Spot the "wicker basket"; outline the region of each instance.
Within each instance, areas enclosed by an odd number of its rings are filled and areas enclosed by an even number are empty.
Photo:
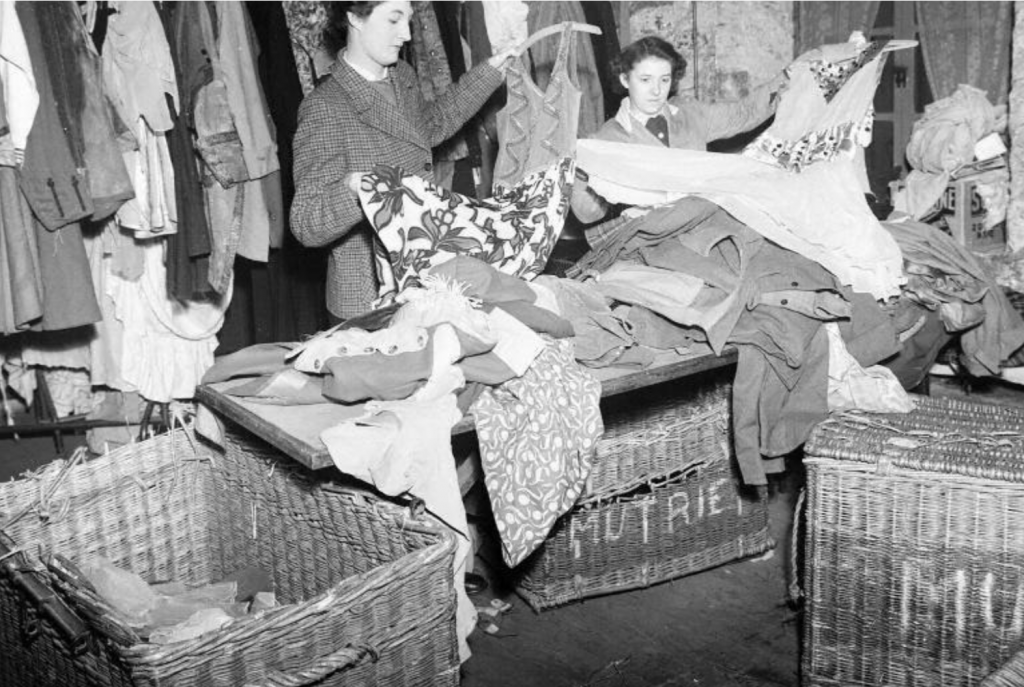
[[[662,397],[653,402],[649,399],[641,403],[628,396],[604,410],[605,431],[598,443],[592,470],[578,505],[590,503],[633,492],[638,488],[653,481],[663,481],[668,477],[704,463],[728,459],[730,448],[729,426],[731,385],[716,378],[708,382],[673,386],[660,392]]]
[[[918,409],[907,415],[841,414],[817,426],[806,447],[808,507],[806,549],[807,616],[804,629],[803,685],[974,685],[1005,663],[1024,643],[1024,526],[1024,413],[1018,408],[920,397]]]
[[[734,474],[728,421],[729,397],[727,384],[710,389],[680,392],[646,409],[635,407],[606,416],[606,434],[599,444],[594,483],[579,504],[556,524],[545,543],[517,569],[517,591],[535,611],[588,597],[647,586],[766,551],[774,545],[768,532],[768,512],[763,490],[741,489]]]
[[[453,576],[454,537],[430,516],[411,517],[409,510],[360,491],[330,483],[245,435],[228,433],[225,454],[192,441],[181,429],[69,468],[59,460],[34,477],[0,485],[0,511],[5,517],[7,535],[25,549],[1,562],[9,574],[0,574],[0,685],[174,685],[457,685],[458,673]],[[72,560],[88,554],[99,554],[151,581],[175,580],[194,585],[210,583],[251,565],[271,573],[281,606],[244,618],[192,640],[159,646],[142,642],[103,602],[43,565],[39,552],[54,552]],[[12,523],[12,516],[27,509],[27,515]]]
[[[1004,665],[981,682],[977,687],[1024,687],[1024,650],[1017,653]]]

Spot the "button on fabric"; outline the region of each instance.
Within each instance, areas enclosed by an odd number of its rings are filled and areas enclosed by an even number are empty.
[[[786,298],[780,300],[781,305],[788,305],[788,299],[784,299]]]
[[[424,170],[430,172],[428,171],[432,171],[433,166],[431,162],[426,162],[424,165]]]

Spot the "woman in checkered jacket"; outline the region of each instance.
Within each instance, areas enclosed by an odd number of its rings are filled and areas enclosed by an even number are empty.
[[[324,33],[325,45],[338,54],[330,75],[301,103],[294,143],[294,176],[296,192],[291,211],[292,233],[306,246],[331,246],[327,279],[327,308],[335,322],[366,312],[379,292],[373,260],[373,233],[364,217],[356,193],[361,177],[379,164],[392,165],[432,180],[432,148],[456,133],[502,82],[510,53],[501,53],[471,70],[432,103],[423,100],[413,68],[399,58],[399,50],[410,38],[411,2],[400,1],[383,2],[334,2],[329,11],[329,24]]]

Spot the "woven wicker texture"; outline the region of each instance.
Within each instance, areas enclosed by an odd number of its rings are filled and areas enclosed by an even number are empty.
[[[652,406],[628,402],[606,416],[606,433],[599,445],[592,487],[575,508],[560,519],[541,548],[518,568],[517,591],[536,611],[597,595],[644,587],[766,551],[774,545],[768,532],[768,513],[764,496],[755,490],[741,491],[734,474],[729,431],[729,385],[717,385],[696,390],[678,389]]]
[[[1006,664],[979,683],[979,687],[1024,687],[1024,650],[1015,654]]]
[[[689,386],[677,385],[668,395],[654,402],[628,403],[604,412],[605,431],[598,443],[593,467],[579,505],[631,492],[637,488],[654,480],[660,480],[699,464],[728,458],[730,450],[729,423],[731,384],[716,381],[711,383]]]
[[[45,622],[33,641],[25,636],[35,612],[8,577],[0,574],[0,685],[203,685],[457,685],[458,661],[454,630],[455,602],[451,570],[455,543],[452,536],[428,516],[412,518],[410,510],[355,490],[339,487],[294,463],[248,434],[228,433],[223,454],[191,442],[179,429],[74,467],[60,477],[61,461],[51,465],[34,478],[0,484],[0,511],[7,520],[27,508],[33,510],[5,530],[26,551],[16,557],[23,563],[39,565],[38,551],[59,553],[70,559],[97,553],[151,581],[177,580],[192,585],[206,584],[251,565],[271,572],[280,606],[192,640],[161,646],[142,643],[99,598],[46,575],[88,622],[95,650],[78,657],[69,656],[61,635]]]
[[[806,582],[807,610],[804,634],[803,685],[975,685],[1006,662],[1024,643],[1024,483],[1024,411],[1009,407],[921,397],[918,409],[908,415],[841,414],[817,426],[806,446],[807,492]]]

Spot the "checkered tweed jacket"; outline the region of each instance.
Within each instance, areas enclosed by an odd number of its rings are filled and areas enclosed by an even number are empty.
[[[373,262],[373,230],[365,219],[359,201],[345,185],[346,174],[369,172],[378,164],[390,164],[432,181],[432,148],[456,133],[502,82],[502,72],[484,63],[470,71],[431,104],[423,100],[413,68],[401,60],[392,69],[396,98],[394,104],[342,60],[338,59],[329,78],[304,99],[298,113],[298,125],[294,141],[294,179],[296,191],[291,210],[291,229],[299,241],[306,246],[332,245],[327,274],[327,307],[335,316],[345,319],[366,312],[379,289]]]

